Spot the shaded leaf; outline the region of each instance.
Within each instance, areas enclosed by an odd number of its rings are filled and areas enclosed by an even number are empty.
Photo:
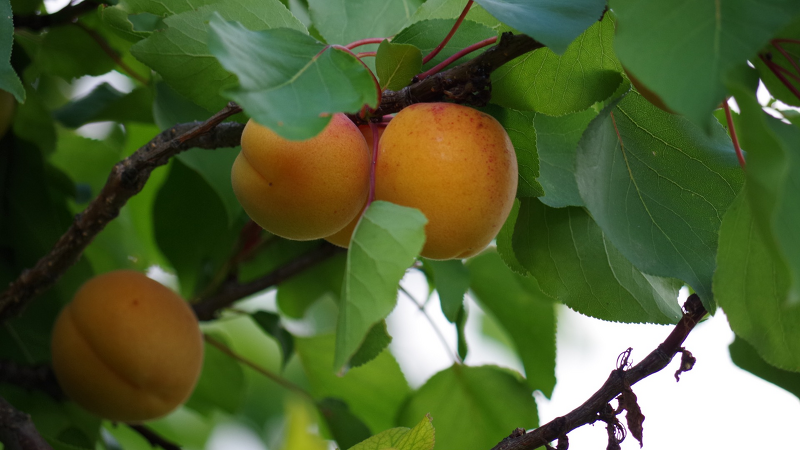
[[[140,88],[126,94],[117,90],[107,83],[102,83],[93,89],[90,93],[83,97],[72,101],[53,112],[54,118],[69,128],[77,128],[87,123],[103,121],[127,122],[132,121],[149,123],[153,121],[151,106],[153,99],[152,91],[147,88]]]
[[[536,404],[532,396],[532,391],[514,372],[494,366],[472,367],[455,365],[434,375],[419,390],[412,394],[398,415],[398,424],[409,426],[415,424],[420,416],[429,413],[437,425],[436,440],[438,447],[445,449],[490,448],[499,442],[518,426],[535,427],[538,422]]]
[[[367,333],[363,341],[358,349],[351,358],[349,364],[350,367],[359,367],[369,362],[375,358],[388,347],[392,340],[392,336],[389,336],[385,320],[382,320],[374,325]]]
[[[579,143],[576,162],[576,179],[580,193],[588,210],[603,232],[606,239],[639,270],[654,275],[681,279],[699,294],[706,309],[711,313],[716,309],[711,289],[711,278],[714,271],[718,231],[722,216],[741,187],[744,176],[733,151],[731,142],[723,128],[713,123],[710,136],[684,118],[661,111],[635,92],[630,92],[617,105],[606,108],[590,124]]]
[[[462,0],[427,0],[419,7],[412,17],[411,22],[413,23],[430,19],[455,19],[459,17],[467,3]],[[503,27],[501,23],[481,6],[473,3],[466,17],[467,20],[474,21],[495,29]]]
[[[209,48],[222,65],[238,77],[239,85],[226,90],[226,95],[238,103],[257,122],[272,129],[285,138],[295,140],[308,139],[319,133],[329,122],[332,112],[357,112],[365,103],[373,108],[377,106],[376,86],[368,70],[351,54],[341,49],[327,47],[299,31],[282,28],[257,32],[250,32],[240,24],[227,22],[216,16],[210,22]]]
[[[676,323],[682,315],[677,302],[678,291],[682,285],[681,281],[648,275],[636,269],[612,243],[601,229],[583,209],[572,207],[556,209],[547,207],[534,199],[522,199],[521,206],[513,239],[514,250],[519,260],[537,279],[542,291],[581,313],[605,320],[625,322]]]
[[[455,20],[434,19],[436,20],[426,20],[417,22],[404,29],[391,40],[393,44],[410,44],[420,49],[423,55],[427,55],[442,42],[454,24]],[[423,65],[423,69],[427,70],[438,64],[459,51],[479,41],[493,37],[497,35],[496,31],[484,25],[464,19],[458,30],[444,48],[432,59],[427,63]],[[461,63],[477,56],[480,52],[473,52],[458,60]]]
[[[514,147],[517,158],[519,174],[517,197],[537,197],[545,194],[542,186],[537,179],[540,175],[540,166],[536,140],[536,132],[533,124],[535,113],[526,111],[518,111],[507,108],[501,108],[494,105],[490,105],[480,109],[491,115],[500,122],[508,134]]]
[[[753,374],[790,392],[800,399],[800,374],[780,369],[770,365],[760,357],[755,349],[743,339],[737,336],[734,341],[730,344],[729,349],[731,359],[737,366]]]
[[[159,82],[155,84],[155,92],[152,110],[155,122],[162,131],[179,123],[183,123],[195,121],[203,121],[209,118],[213,114],[210,111],[196,104],[177,92],[164,82]]]
[[[796,106],[800,106],[800,98],[784,85],[782,81],[769,69],[767,65],[760,57],[749,59],[758,71],[758,75],[772,96],[789,105]],[[774,46],[769,44],[762,48],[759,54],[763,54],[768,57],[769,61],[787,70],[791,73],[796,73],[791,61],[800,61],[800,46],[795,45],[785,42],[778,43],[787,55],[786,56]],[[800,17],[797,17],[795,20],[771,39],[789,39],[800,40]],[[783,74],[784,78],[791,82],[791,78]],[[793,85],[797,88],[797,82]]]
[[[347,265],[337,331],[335,370],[342,369],[360,345],[370,328],[389,314],[396,304],[396,297],[399,282],[422,248],[424,241],[424,226],[428,220],[418,210],[382,201],[375,201],[365,211],[354,232],[347,257]]]
[[[412,45],[391,43],[385,39],[378,47],[376,58],[376,72],[380,81],[381,89],[399,90],[410,84],[412,78],[420,72],[422,65],[422,54],[420,50]]]
[[[614,26],[613,18],[609,15],[601,22],[595,23],[574,40],[561,56],[557,55],[552,48],[543,48],[525,54],[506,64],[492,73],[492,102],[513,109],[535,111],[550,115],[557,116],[584,110],[596,102],[604,100],[614,93],[622,81],[621,73],[622,68],[613,52]],[[599,12],[595,19],[599,18]]]
[[[459,315],[464,306],[464,296],[469,288],[470,282],[470,277],[468,269],[461,260],[436,261],[427,259],[422,262],[432,271],[432,281],[439,295],[440,302],[442,311],[447,319],[452,323],[456,322]]]
[[[237,412],[244,399],[246,383],[243,369],[239,363],[216,347],[205,342],[204,347],[204,354],[203,365],[200,377],[186,406],[206,415],[212,415],[219,409],[233,415]],[[212,338],[227,345],[227,339],[220,333],[208,332]]]
[[[308,4],[311,17],[316,28],[325,39],[328,44],[337,44],[344,45],[360,39],[390,37],[396,34],[404,27],[423,0],[309,0]]]
[[[192,151],[183,152],[177,155],[177,159],[201,176],[214,191],[225,207],[229,227],[233,224],[235,220],[241,216],[243,210],[234,193],[231,182],[231,168],[241,148],[235,148],[218,148],[211,151],[196,149]]]
[[[556,344],[556,320],[554,302],[540,290],[535,279],[522,277],[510,271],[503,263],[496,252],[487,251],[469,261],[469,267],[473,274],[471,286],[473,292],[484,309],[488,311],[509,334],[525,369],[527,385],[534,390],[540,390],[545,396],[550,397],[556,383],[555,370]]]
[[[251,315],[252,319],[257,323],[262,330],[274,338],[280,346],[282,355],[282,364],[284,368],[293,354],[294,344],[294,337],[285,329],[281,323],[279,315],[263,311],[257,311]]]
[[[371,434],[369,428],[355,415],[351,412],[346,403],[336,398],[325,398],[317,402],[317,406],[329,429],[340,449],[349,449],[360,442],[369,438]]]
[[[12,20],[2,20],[0,23],[0,89],[13,94],[15,98],[18,102],[25,102],[25,90],[19,77],[11,65],[11,58],[14,36],[14,26]],[[11,18],[13,14],[9,0],[0,0],[0,17],[7,18]]]
[[[724,79],[735,66],[756,58],[756,52],[779,30],[789,23],[800,11],[800,3],[792,0],[768,0],[755,3],[745,0],[732,0],[721,2],[699,2],[691,0],[658,0],[643,2],[627,0],[615,0],[610,4],[618,19],[618,31],[614,45],[620,59],[628,70],[646,86],[660,96],[667,106],[711,132],[708,116],[725,97]]]
[[[513,236],[514,230],[518,216],[520,205],[519,199],[515,199],[512,209],[507,219],[496,238],[497,252],[508,268],[518,275],[528,276],[529,272],[519,261],[514,253],[513,244]]]

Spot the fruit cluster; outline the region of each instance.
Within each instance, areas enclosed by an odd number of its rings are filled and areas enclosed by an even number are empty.
[[[517,188],[518,170],[514,149],[506,132],[494,118],[474,109],[450,103],[423,103],[405,108],[392,119],[380,136],[375,167],[375,198],[418,209],[427,216],[426,241],[421,256],[440,260],[470,257],[483,250],[496,235],[510,212]],[[242,149],[232,168],[232,184],[237,197],[248,215],[267,231],[288,239],[305,240],[324,238],[337,245],[346,247],[369,195],[372,136],[369,127],[357,128],[344,114],[336,114],[322,133],[306,141],[289,141],[251,120],[242,134]]]

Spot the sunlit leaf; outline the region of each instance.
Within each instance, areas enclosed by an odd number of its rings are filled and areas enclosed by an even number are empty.
[[[378,48],[376,58],[376,70],[382,89],[399,90],[411,83],[412,78],[420,72],[422,65],[422,55],[420,50],[412,45],[402,44],[393,44],[385,39]]]
[[[435,432],[431,422],[430,416],[426,416],[417,425],[412,428],[393,428],[382,432],[354,446],[349,450],[433,450],[435,441]]]

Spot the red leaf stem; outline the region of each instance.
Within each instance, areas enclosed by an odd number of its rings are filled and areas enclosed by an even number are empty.
[[[437,73],[452,63],[465,55],[482,48],[494,44],[498,39],[496,36],[479,42],[463,49],[427,71],[417,76],[417,79],[420,81],[432,75]]]
[[[780,46],[778,40],[773,40],[771,43],[789,62],[793,67],[798,74],[800,74],[800,67],[788,53],[787,51]]]
[[[792,84],[789,80],[787,80],[783,74],[777,69],[778,65],[768,59],[762,54],[758,55],[762,60],[773,73],[784,85],[788,89],[800,100],[800,90],[794,86]]]
[[[363,39],[355,41],[343,47],[351,50],[360,46],[371,44],[379,44],[387,38],[366,38],[368,39]]]
[[[375,51],[371,51],[373,52],[361,52],[356,55],[359,59],[363,58],[364,57],[375,57],[377,52]]]
[[[722,105],[725,112],[728,127],[732,141],[740,165],[744,170],[746,167],[746,162],[743,155],[738,139],[729,106],[727,101],[724,101]]]
[[[473,3],[473,0],[469,0],[467,4],[461,14],[448,34],[438,46],[426,56],[423,59],[423,64],[427,63],[437,55],[449,41],[452,37],[463,21],[470,9]]]

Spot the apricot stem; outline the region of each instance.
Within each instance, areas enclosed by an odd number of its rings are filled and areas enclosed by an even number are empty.
[[[287,389],[299,394],[314,403],[316,401],[311,394],[301,387],[286,379],[254,363],[248,359],[238,354],[225,345],[206,334],[203,335],[204,340],[230,357],[249,367]]]
[[[465,18],[471,7],[473,3],[473,0],[469,0],[466,5],[464,9],[447,35],[439,45],[426,56],[423,59],[423,64],[427,63],[437,55],[444,47],[450,40]]]
[[[399,290],[413,303],[429,322],[435,333],[441,342],[445,349],[446,353],[448,353],[456,364],[462,364],[463,362],[456,352],[451,349],[443,334],[431,317],[430,317],[425,309],[425,305],[419,302],[400,284]]]
[[[369,124],[372,135],[373,142],[372,145],[372,154],[370,172],[370,184],[369,193],[365,209],[373,202],[375,195],[375,170],[377,161],[379,137],[377,124],[370,122]]]
[[[360,46],[372,44],[379,44],[388,38],[367,38],[365,39],[357,40],[348,44],[344,47],[351,50]]]
[[[746,168],[746,163],[739,143],[734,124],[727,100],[723,102],[723,108],[725,112],[728,127],[732,141],[740,166],[744,169]]]
[[[461,50],[437,65],[425,72],[424,72],[416,77],[420,81],[431,75],[435,74],[452,63],[465,55],[484,47],[494,44],[497,40],[497,37],[492,37],[474,44]]]

